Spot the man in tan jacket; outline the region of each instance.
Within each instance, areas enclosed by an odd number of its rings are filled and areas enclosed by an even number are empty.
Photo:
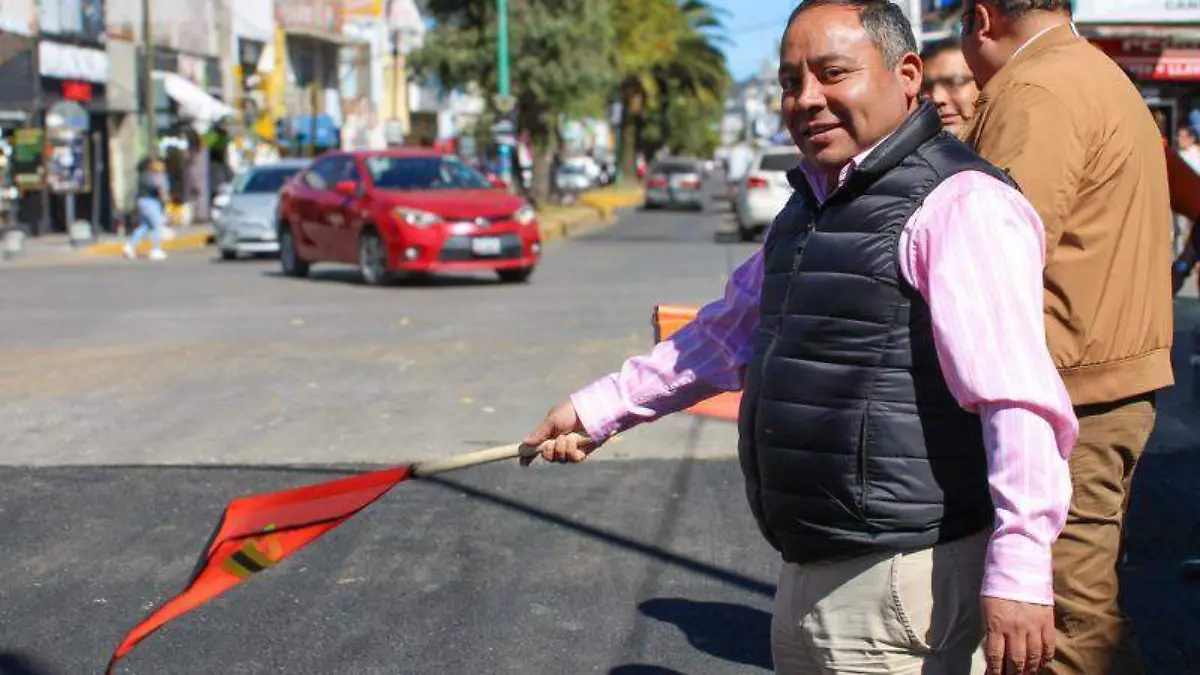
[[[1070,0],[965,0],[963,17],[964,53],[982,91],[966,140],[987,160],[1010,174],[1041,215],[1046,228],[1045,321],[1049,346],[1077,409],[1081,433],[1070,460],[1074,492],[1067,525],[1053,549],[1057,656],[1048,671],[1057,675],[1128,675],[1143,672],[1128,646],[1118,603],[1117,560],[1130,481],[1155,421],[1155,391],[1173,385],[1170,355],[1173,333],[1170,236],[1171,210],[1162,142],[1155,122],[1136,89],[1115,63],[1077,34],[1070,18]]]

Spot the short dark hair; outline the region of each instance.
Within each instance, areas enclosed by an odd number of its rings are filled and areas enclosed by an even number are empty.
[[[944,53],[952,51],[962,51],[962,39],[953,36],[935,41],[925,45],[920,54],[921,60],[927,60],[932,59]]]
[[[918,47],[910,23],[898,5],[888,0],[803,0],[792,13],[787,23],[787,29],[806,11],[820,6],[838,6],[856,9],[859,13],[861,23],[872,42],[881,51],[886,65],[890,67],[897,65],[906,53],[917,53]]]
[[[986,2],[994,7],[1002,15],[1009,18],[1015,18],[1035,10],[1065,13],[1070,15],[1072,11],[1072,0],[973,0],[977,3]]]

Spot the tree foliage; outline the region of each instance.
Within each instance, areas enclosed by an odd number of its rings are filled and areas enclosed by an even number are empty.
[[[614,0],[617,13],[617,51],[621,80],[620,91],[623,114],[621,129],[621,171],[626,178],[633,174],[637,151],[646,149],[646,117],[653,111],[658,111],[658,140],[675,150],[669,125],[675,123],[701,124],[701,131],[707,127],[705,116],[697,115],[702,109],[716,115],[730,82],[725,56],[720,48],[720,32],[723,28],[722,15],[706,0]],[[682,114],[672,114],[672,108],[679,103],[689,107]],[[675,140],[680,141],[692,131],[675,132]]]
[[[518,127],[530,134],[536,159],[543,159],[556,148],[559,115],[603,115],[607,94],[615,84],[612,66],[614,42],[610,0],[509,0],[510,89],[517,102],[516,113]],[[412,67],[418,76],[433,76],[447,89],[476,87],[494,109],[492,94],[498,90],[497,45],[498,26],[495,3],[489,0],[430,0],[427,7],[437,26],[427,37],[423,48],[412,56]],[[548,187],[547,161],[535,161],[535,196],[544,198]]]
[[[604,116],[609,102],[620,101],[623,113],[620,132],[621,165],[630,176],[637,152],[651,145],[677,147],[698,153],[711,145],[713,124],[730,81],[721,47],[722,15],[706,0],[509,0],[510,64],[511,90],[517,101],[517,126],[530,134],[535,153],[535,196],[542,197],[548,192],[547,159],[559,145],[559,122],[565,117]],[[434,77],[446,88],[472,89],[485,96],[495,115],[492,94],[498,90],[496,6],[494,0],[428,0],[427,12],[436,22],[422,49],[411,57],[416,75]],[[653,136],[643,139],[648,115],[655,115]]]

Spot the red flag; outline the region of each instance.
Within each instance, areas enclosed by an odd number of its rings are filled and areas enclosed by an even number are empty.
[[[107,675],[112,675],[117,661],[129,654],[137,644],[166,624],[227,591],[258,573],[277,564],[360,512],[406,479],[427,477],[493,462],[536,455],[539,448],[513,444],[422,463],[379,471],[339,480],[283,491],[240,498],[230,503],[224,513],[220,524],[200,558],[191,579],[182,592],[153,612],[132,630],[116,649],[106,669]],[[579,435],[580,444],[591,444],[590,438]]]
[[[344,522],[377,500],[410,476],[411,467],[399,467],[330,482],[277,492],[240,498],[232,502],[224,512],[220,525],[200,558],[190,581],[181,593],[157,609],[133,629],[115,651],[105,671],[111,675],[118,660],[124,657],[140,642],[167,623],[220,595],[259,572],[275,565]]]

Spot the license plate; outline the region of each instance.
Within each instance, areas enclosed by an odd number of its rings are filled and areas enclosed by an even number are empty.
[[[475,255],[484,256],[498,256],[501,252],[501,239],[493,237],[478,237],[472,239],[471,245],[472,251]]]

